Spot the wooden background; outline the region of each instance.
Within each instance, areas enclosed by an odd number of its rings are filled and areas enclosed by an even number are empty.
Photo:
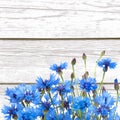
[[[3,104],[9,104],[5,98],[5,89],[8,87],[13,87],[20,83],[35,83],[35,79],[39,76],[48,77],[50,72],[49,66],[54,63],[58,63],[65,61],[69,62],[69,70],[65,72],[64,78],[70,78],[69,74],[71,73],[71,68],[70,63],[73,57],[77,58],[76,73],[79,79],[83,73],[83,62],[81,58],[82,54],[86,53],[88,57],[87,66],[87,70],[89,70],[91,76],[93,76],[93,72],[97,58],[98,58],[101,51],[104,50],[106,51],[106,57],[111,57],[114,62],[115,60],[118,64],[116,70],[109,70],[105,78],[106,87],[111,93],[115,95],[113,88],[112,81],[116,78],[120,79],[120,38],[120,1],[118,0],[80,0],[16,0],[0,0],[0,89],[0,110],[3,106]],[[99,82],[101,79],[102,70],[99,68],[97,68],[97,81]],[[4,120],[3,116],[0,112],[0,120]]]
[[[42,38],[59,37],[63,38],[64,37],[80,38],[82,37],[86,38],[95,37],[120,37],[119,33],[120,29],[120,1],[118,0],[0,0],[0,37],[14,37],[18,38],[23,37],[27,37],[25,38],[31,37]]]

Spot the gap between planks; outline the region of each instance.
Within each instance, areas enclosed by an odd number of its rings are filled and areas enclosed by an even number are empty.
[[[120,38],[0,38],[0,40],[120,40]]]

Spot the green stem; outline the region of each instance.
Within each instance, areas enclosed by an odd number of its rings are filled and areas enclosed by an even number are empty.
[[[49,90],[48,92],[49,96],[52,103],[52,98]]]
[[[97,61],[95,66],[94,75],[95,79],[96,77],[96,71],[98,60],[99,62],[102,57],[100,56]]]
[[[63,78],[62,74],[59,74],[62,80],[62,82],[64,82],[64,78]]]
[[[60,95],[62,100],[62,104],[63,114],[64,116],[64,99],[62,95]]]
[[[53,101],[51,95],[50,91],[48,91],[48,92],[51,102]],[[55,108],[54,104],[53,106],[57,111],[56,110],[57,114],[56,112],[57,116],[58,116],[58,108]]]
[[[99,120],[101,120],[102,116],[101,118],[101,114]]]
[[[23,101],[21,102],[24,107],[26,107],[25,103]]]
[[[118,106],[119,95],[119,91],[117,89],[117,96],[116,107]]]
[[[92,104],[92,100],[90,94],[91,93],[88,93],[89,98],[90,98]]]
[[[44,120],[46,120],[46,113],[48,112],[44,112]]]
[[[85,73],[87,71],[86,64],[86,60],[84,60],[85,69]]]
[[[94,74],[95,79],[96,77],[96,72],[97,64],[100,60],[105,54],[105,50],[101,52],[100,56],[96,62],[96,63]]]
[[[105,72],[103,72],[103,76],[102,76],[102,79],[97,92],[99,92],[99,94],[101,94],[103,83],[105,77]],[[99,92],[100,91],[100,92]]]
[[[73,66],[72,64],[73,75],[74,73],[74,79],[76,79],[75,74],[74,64]]]

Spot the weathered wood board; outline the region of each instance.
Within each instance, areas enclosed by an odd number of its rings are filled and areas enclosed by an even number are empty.
[[[16,38],[24,37],[26,38],[30,37],[39,38],[62,38],[66,37],[73,38],[86,38],[95,37],[99,38],[102,37],[120,37],[120,11],[120,1],[118,0],[91,0],[93,1],[85,0],[16,0],[0,0],[0,37],[7,38],[13,37]]]
[[[118,40],[114,41],[114,40],[75,40],[66,40],[68,41],[61,40],[57,41],[53,40],[45,40],[29,41],[22,40],[17,41],[13,40],[7,41],[1,40],[0,43],[0,83],[20,83],[24,82],[29,83],[34,83],[36,78],[41,75],[44,77],[50,77],[47,75],[51,72],[49,69],[50,65],[56,63],[58,64],[65,61],[69,63],[69,69],[64,73],[68,72],[67,78],[70,76],[71,72],[71,63],[70,65],[71,60],[75,57],[77,60],[76,70],[76,74],[80,77],[84,72],[84,63],[82,60],[82,54],[85,53],[87,54],[87,59],[88,57],[87,63],[87,67],[89,71],[90,69],[90,75],[93,75],[96,62],[96,61],[99,57],[101,51],[106,50],[106,56],[104,57],[110,57],[119,64],[115,70],[111,70],[106,74],[107,78],[106,80],[105,78],[105,82],[112,82],[116,77],[120,78],[119,74],[120,68],[120,41]],[[102,69],[97,67],[98,81],[101,81]],[[101,71],[101,76],[100,74]]]
[[[90,75],[90,76],[94,76],[94,69],[96,61],[100,55],[101,51],[105,50],[106,52],[105,58],[106,57],[110,57],[114,61],[118,62],[117,68],[114,70],[108,70],[108,73],[106,73],[105,81],[107,88],[108,89],[109,89],[111,93],[115,95],[115,91],[113,91],[114,87],[113,85],[108,83],[113,83],[114,79],[116,78],[120,79],[119,70],[120,72],[120,40],[116,40],[112,39],[114,40],[0,40],[0,93],[0,109],[2,108],[3,104],[8,104],[7,100],[5,100],[5,95],[4,97],[5,89],[8,87],[12,87],[20,83],[35,83],[36,78],[39,76],[43,76],[44,78],[48,78],[51,71],[50,69],[49,71],[49,66],[54,63],[58,64],[65,61],[69,63],[68,70],[65,70],[64,78],[70,78],[71,71],[71,66],[70,64],[72,59],[75,58],[77,59],[77,63],[75,67],[76,71],[76,75],[80,78],[84,72],[84,65],[81,57],[83,53],[86,53],[87,57],[87,70],[89,71]],[[101,81],[102,73],[102,69],[97,67],[97,81],[99,82]],[[0,114],[0,120],[4,120],[3,116],[4,115]]]

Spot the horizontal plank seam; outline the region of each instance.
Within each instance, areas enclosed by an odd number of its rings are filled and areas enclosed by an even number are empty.
[[[104,38],[100,37],[101,38],[0,38],[0,40],[120,40],[119,36],[118,38],[110,38],[112,37],[108,38]]]

